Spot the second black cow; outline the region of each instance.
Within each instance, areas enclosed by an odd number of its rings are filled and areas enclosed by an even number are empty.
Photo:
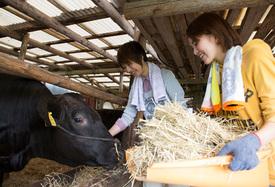
[[[0,178],[2,178],[3,173],[6,172],[21,170],[32,157],[40,157],[49,159],[72,166],[83,164],[92,165],[100,165],[112,167],[118,162],[118,155],[115,146],[116,143],[103,124],[98,113],[88,107],[84,102],[80,95],[71,93],[58,96],[53,96],[47,88],[41,83],[37,81],[4,74],[0,74]]]

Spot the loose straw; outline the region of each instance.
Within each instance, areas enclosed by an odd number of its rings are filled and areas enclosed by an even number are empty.
[[[248,132],[242,128],[236,123],[231,123],[225,119],[219,118],[212,119],[205,114],[201,113],[196,114],[187,112],[179,103],[168,103],[156,107],[154,115],[152,119],[148,121],[141,121],[136,130],[141,141],[129,151],[127,162],[126,164],[132,176],[132,178],[146,176],[146,168],[156,162],[169,162],[177,160],[190,160],[206,158],[215,156],[222,147],[228,142],[242,136]]]

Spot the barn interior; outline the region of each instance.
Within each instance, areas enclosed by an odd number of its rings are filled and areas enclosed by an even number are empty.
[[[185,91],[187,97],[192,98],[191,106],[195,109],[200,107],[210,68],[202,63],[200,59],[193,54],[193,50],[188,44],[185,32],[188,25],[198,16],[204,12],[213,12],[224,18],[240,35],[243,43],[255,38],[260,38],[270,45],[275,56],[275,15],[274,0],[246,0],[240,1],[236,0],[224,1],[215,0],[209,1],[200,0],[196,1],[174,0],[82,0],[75,1],[58,0],[1,0],[0,6],[0,72],[28,77],[53,84],[83,94],[91,106],[97,109],[122,109],[126,104],[132,78],[130,74],[124,73],[118,64],[116,56],[118,48],[127,41],[139,41],[146,51],[150,61],[173,71]],[[124,139],[128,144],[132,144],[133,134],[130,129]]]

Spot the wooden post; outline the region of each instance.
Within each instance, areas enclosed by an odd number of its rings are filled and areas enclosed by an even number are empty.
[[[119,91],[120,92],[122,93],[123,91],[123,72],[120,73],[120,78]]]
[[[30,38],[29,37],[29,33],[25,33],[27,34],[24,34],[22,41],[22,42],[19,55],[18,58],[18,59],[23,60],[24,60],[26,55],[28,43]]]
[[[0,53],[0,68],[4,69],[4,70],[24,75],[31,78],[41,81],[46,82],[62,87],[72,90],[74,90],[89,96],[95,97],[104,100],[121,105],[125,105],[126,103],[126,99],[101,91],[91,86],[86,85],[78,83],[79,82],[72,81],[68,78],[58,75],[42,69],[30,64],[24,62],[13,58],[3,53]]]

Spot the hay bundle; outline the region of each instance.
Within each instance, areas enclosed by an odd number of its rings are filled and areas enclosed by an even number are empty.
[[[226,121],[220,118],[212,119],[204,114],[195,114],[189,113],[177,103],[166,103],[168,104],[156,107],[154,117],[149,121],[144,121],[138,125],[137,133],[141,141],[138,145],[133,147],[129,153],[126,165],[134,178],[137,176],[146,176],[146,168],[155,162],[168,162],[176,160],[186,159],[190,160],[206,158],[215,156],[220,149],[222,147],[228,142],[242,135],[246,134],[240,127],[235,124],[226,125]]]

